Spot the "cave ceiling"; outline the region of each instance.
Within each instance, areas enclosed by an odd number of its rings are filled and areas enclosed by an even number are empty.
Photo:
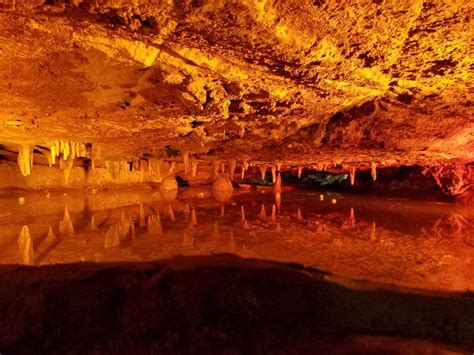
[[[350,162],[375,161],[390,164],[430,164],[437,161],[474,160],[473,67],[473,1],[398,1],[261,0],[125,1],[120,0],[86,1],[4,1],[0,3],[0,141],[6,148],[26,144],[47,146],[56,139],[93,144],[97,155],[107,159],[126,159],[175,151],[188,151],[202,156],[233,157],[301,163],[323,161]]]

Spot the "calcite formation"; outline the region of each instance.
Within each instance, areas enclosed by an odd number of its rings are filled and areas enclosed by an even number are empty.
[[[36,173],[33,164],[55,166],[61,164],[66,184],[78,184],[74,169],[106,168],[109,175],[84,180],[86,185],[119,182],[160,182],[167,176],[183,172],[185,179],[202,178],[197,166],[224,167],[232,179],[238,165],[242,179],[250,165],[260,170],[262,179],[269,167],[274,182],[278,171],[312,169],[347,172],[354,184],[355,171],[370,171],[375,181],[378,169],[403,165],[421,165],[435,176],[444,190],[453,196],[472,189],[472,168],[474,160],[473,67],[472,43],[474,22],[472,1],[456,0],[375,1],[245,0],[202,1],[46,0],[0,1],[0,155],[7,161],[17,161],[26,182]],[[455,180],[447,185],[446,178]]]

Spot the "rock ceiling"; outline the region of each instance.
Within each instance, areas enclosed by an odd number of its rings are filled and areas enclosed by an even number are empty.
[[[390,164],[428,164],[453,160],[474,161],[473,69],[474,7],[472,1],[417,0],[411,1],[249,0],[129,1],[121,0],[83,1],[1,0],[0,6],[0,143],[7,148],[25,144],[47,146],[56,139],[91,143],[97,155],[107,159],[128,159],[185,150],[202,156],[235,157],[259,160],[278,160],[291,163],[330,161],[354,163],[372,161]]]

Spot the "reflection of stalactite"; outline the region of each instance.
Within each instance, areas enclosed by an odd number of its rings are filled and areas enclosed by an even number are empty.
[[[23,145],[25,146],[20,147],[18,155],[18,162],[21,172],[23,176],[27,176],[31,174],[32,167],[33,163],[33,156],[31,148],[29,146]]]

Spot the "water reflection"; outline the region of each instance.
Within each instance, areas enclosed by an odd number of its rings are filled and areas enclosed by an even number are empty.
[[[474,269],[470,263],[474,255],[473,210],[452,205],[364,196],[333,194],[322,194],[311,191],[244,187],[233,189],[226,178],[215,188],[184,188],[171,199],[171,193],[148,189],[114,190],[91,193],[84,192],[52,193],[47,196],[43,193],[26,194],[24,204],[19,204],[17,195],[11,194],[0,197],[0,259],[2,263],[35,265],[89,261],[96,262],[154,260],[179,255],[205,255],[224,252],[238,254],[245,257],[300,263],[347,277],[410,287],[461,291],[474,290]]]

